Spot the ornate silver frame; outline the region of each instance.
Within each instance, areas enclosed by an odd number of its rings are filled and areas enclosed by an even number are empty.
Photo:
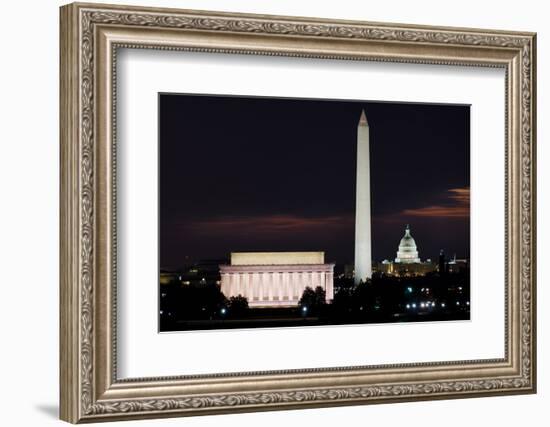
[[[330,406],[536,392],[535,285],[535,34],[531,33],[360,22],[88,4],[73,4],[61,7],[60,133],[61,137],[60,348],[61,419],[74,423],[82,422]],[[115,110],[116,52],[118,47],[143,48],[338,59],[500,67],[506,70],[506,225],[506,334],[504,359],[265,372],[167,378],[117,379],[115,326],[116,314],[116,230],[114,133],[116,124]]]

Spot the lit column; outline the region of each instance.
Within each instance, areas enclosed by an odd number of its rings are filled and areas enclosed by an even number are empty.
[[[265,278],[266,274],[265,272],[261,272],[257,274],[259,274],[257,286],[258,286],[258,301],[261,302],[263,301],[264,295]]]
[[[316,271],[312,271],[311,276],[311,286],[314,291],[317,286],[318,286],[318,275]]]
[[[277,290],[278,300],[281,301],[282,301],[282,299],[284,291],[284,274],[283,272],[279,272],[278,275],[278,283]]]
[[[238,273],[234,273],[232,274],[233,278],[233,282],[231,285],[231,295],[225,296],[230,297],[240,294],[239,293],[239,286],[241,275]]]
[[[333,272],[333,266],[331,266],[329,271],[326,275],[326,301],[329,302],[333,300],[334,298],[334,290],[333,285],[334,281]]]
[[[302,271],[300,274],[300,288],[299,297],[300,299],[306,286],[306,273]]]
[[[228,285],[227,279],[228,281],[228,275],[225,273],[221,273],[220,271],[221,279],[221,284],[220,289],[222,293],[227,290],[229,283]]]
[[[258,299],[258,301],[260,301],[262,292],[261,293],[261,288],[263,280],[263,274],[262,272],[258,272],[256,273],[255,288],[255,295]]]
[[[256,297],[256,283],[257,273],[253,272],[250,272],[249,274],[248,293],[249,297],[248,298],[249,303],[252,303],[254,300],[255,295]]]
[[[246,285],[247,289],[248,301],[253,302],[254,300],[254,276],[257,276],[253,273],[255,272],[252,272],[248,273],[248,282]]]
[[[282,284],[281,289],[280,300],[283,300],[284,296],[288,296],[288,272],[283,272],[282,275]]]
[[[274,302],[277,297],[277,300],[279,295],[280,279],[280,273],[276,271],[272,273],[272,284],[271,289],[272,295],[272,299]]]
[[[293,274],[294,282],[293,297],[296,301],[296,303],[299,299],[301,295],[301,277],[302,273],[300,272],[296,272],[294,273]]]
[[[233,281],[233,275],[235,274],[230,273],[226,273],[222,275],[222,282],[221,291],[227,298],[230,294],[231,296]]]
[[[248,293],[248,278],[250,273],[246,272],[241,276],[241,290],[240,294],[244,297],[248,299],[250,302],[250,299]]]
[[[273,272],[269,272],[268,274],[267,272],[267,289],[268,299],[269,301],[273,301],[273,296],[274,278],[274,274]]]
[[[258,273],[252,272],[250,275],[249,289],[249,293],[250,297],[249,301],[253,301],[255,299],[253,298],[257,296],[257,289],[256,285],[257,283]]]
[[[233,295],[235,296],[241,293],[241,289],[243,278],[242,273],[240,272],[238,273],[236,273],[235,277],[236,281],[235,284],[234,293]]]
[[[288,300],[290,301],[292,300],[294,291],[293,292],[294,287],[293,280],[293,273],[291,272],[287,272],[287,292]]]
[[[290,297],[291,301],[296,301],[296,295],[297,297],[299,292],[298,290],[300,287],[300,273],[296,271],[295,271],[290,274],[292,274],[290,282],[292,286]]]
[[[239,295],[238,294],[240,293],[241,280],[242,276],[241,273],[238,272],[233,274],[234,277],[234,281],[232,289],[232,293],[227,297]]]

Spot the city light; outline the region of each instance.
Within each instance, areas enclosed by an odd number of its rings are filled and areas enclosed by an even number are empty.
[[[306,313],[308,309],[307,306],[303,306],[305,307],[302,307],[302,312]]]
[[[408,309],[410,309],[411,305],[410,307],[410,304],[407,304],[406,307]]]
[[[222,315],[225,315],[226,313],[226,309],[224,306],[220,311]]]
[[[446,304],[445,303],[441,303],[441,307],[444,308],[446,307]]]
[[[412,287],[407,287],[407,291],[410,293],[414,292],[413,291]]]

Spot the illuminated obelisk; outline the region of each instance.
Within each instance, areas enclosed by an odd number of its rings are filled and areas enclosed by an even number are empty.
[[[371,258],[371,204],[370,181],[370,159],[369,126],[363,109],[360,118],[357,131],[357,158],[356,181],[356,211],[355,234],[355,250],[354,279],[356,284],[371,277],[372,273]]]

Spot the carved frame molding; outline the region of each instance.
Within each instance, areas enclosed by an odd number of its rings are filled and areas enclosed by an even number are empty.
[[[535,283],[535,34],[527,33],[296,18],[73,3],[61,8],[61,244],[61,360],[61,419],[72,422],[205,414],[409,400],[435,399],[511,393],[533,393],[536,387]],[[334,59],[502,67],[507,70],[506,167],[506,336],[505,359],[355,367],[181,377],[118,380],[116,376],[116,162],[116,52],[119,47],[307,57]]]

